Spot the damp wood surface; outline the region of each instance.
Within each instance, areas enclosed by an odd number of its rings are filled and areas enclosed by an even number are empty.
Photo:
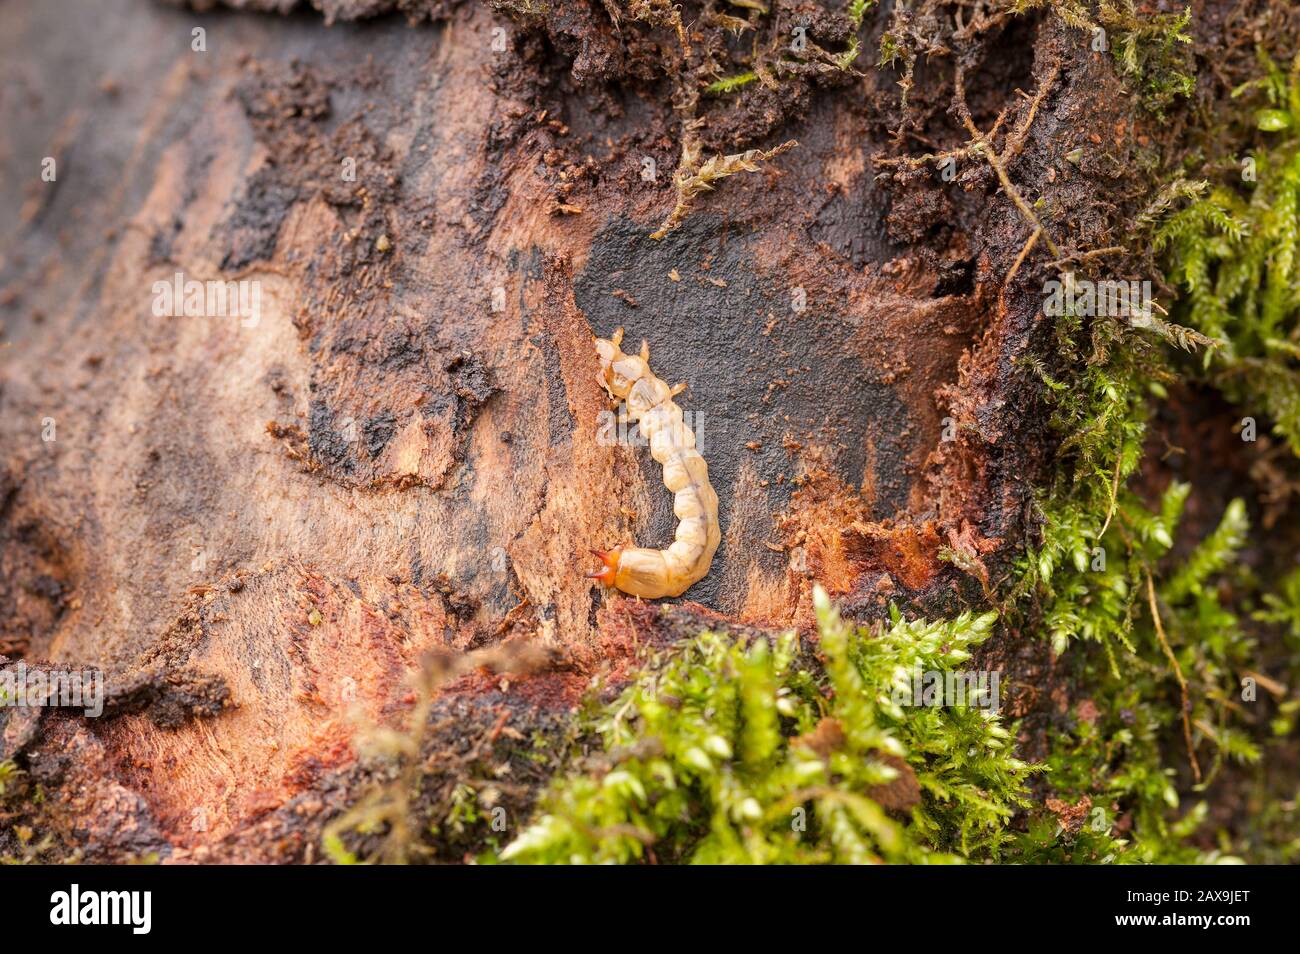
[[[425,653],[536,644],[557,654],[554,671],[520,679],[465,678],[446,694],[494,727],[498,709],[521,724],[574,706],[594,675],[625,670],[636,650],[682,629],[585,578],[589,549],[624,542],[667,547],[676,521],[648,448],[602,442],[594,335],[648,340],[657,374],[682,382],[719,504],[722,541],[709,573],[677,602],[701,626],[806,627],[814,579],[861,619],[878,618],[891,602],[942,612],[979,587],[939,554],[953,547],[994,568],[1019,544],[1044,432],[1013,363],[1034,335],[1032,289],[999,284],[1029,233],[986,169],[972,166],[951,196],[935,178],[886,186],[873,160],[896,149],[878,104],[898,95],[884,77],[852,95],[809,87],[768,125],[737,113],[716,124],[717,150],[799,143],[755,172],[729,177],[662,240],[649,237],[673,207],[679,130],[665,84],[616,71],[600,5],[561,4],[549,32],[477,4],[401,5],[416,24],[379,3],[230,2],[227,9],[106,0],[92,23],[64,0],[5,4],[0,195],[0,654],[106,670],[116,708],[98,722],[50,712],[41,725],[10,723],[2,755],[28,758],[92,856],[311,860],[321,817],[348,801],[357,722],[396,724],[412,703],[409,679]],[[1019,176],[1060,165],[1059,128],[1109,128],[1107,74],[1050,32],[1012,36],[971,91],[981,123],[1034,90],[1063,55],[1079,60],[1039,111]],[[185,279],[259,282],[259,319],[154,317],[154,282]],[[1094,185],[1077,177],[1038,191],[1095,203]],[[45,155],[58,157],[58,182],[33,184]],[[193,26],[206,29],[206,54],[189,49]],[[493,28],[506,26],[510,49],[493,53]]]

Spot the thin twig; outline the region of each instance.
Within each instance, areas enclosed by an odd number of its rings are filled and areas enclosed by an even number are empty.
[[[1008,285],[1017,273],[1023,263],[1030,253],[1042,234],[1041,228],[1036,228],[1032,233],[1020,252],[1006,276],[1003,283],[1004,287]]]
[[[1149,604],[1157,636],[1166,655],[1170,662],[1181,692],[1181,712],[1184,736],[1194,778],[1198,785],[1201,781],[1201,772],[1193,745],[1189,712],[1190,704],[1187,684],[1178,662],[1166,637],[1158,608],[1152,576],[1148,568],[1145,572]]]
[[[1058,269],[1068,263],[1081,263],[1109,255],[1126,253],[1127,249],[1120,246],[1111,246],[1080,253],[1071,253],[1048,264]]]
[[[1100,540],[1105,534],[1114,516],[1117,506],[1117,499],[1123,460],[1123,449],[1122,446],[1118,454],[1112,482],[1109,506],[1107,515],[1098,538]]]
[[[1046,78],[1040,83],[1038,91],[1031,100],[1029,110],[1016,129],[1008,138],[1000,158],[1004,165],[1017,158],[1022,149],[1041,102],[1054,85],[1061,68],[1059,60],[1053,65]]]
[[[1042,223],[1012,183],[1004,167],[992,145],[974,123],[967,105],[964,80],[964,69],[959,60],[956,64],[955,78],[956,105],[959,117],[967,130],[980,147],[980,153],[990,164],[1001,183],[1004,190],[1028,222],[1034,227],[1042,231],[1043,240],[1054,256],[1059,259],[1062,253]]]

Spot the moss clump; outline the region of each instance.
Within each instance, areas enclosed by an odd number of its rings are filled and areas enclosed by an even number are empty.
[[[1191,22],[1191,7],[1172,13],[1140,12],[1134,0],[1102,0],[1094,5],[1084,0],[1006,0],[1004,7],[1017,14],[1049,7],[1069,26],[1091,34],[1091,48],[1097,52],[1110,51],[1120,73],[1137,94],[1143,107],[1161,118],[1178,99],[1189,97],[1195,86],[1191,36],[1187,32]]]
[[[1300,579],[1259,580],[1238,560],[1250,533],[1245,500],[1229,501],[1216,528],[1179,560],[1173,558],[1184,506],[1195,489],[1174,481],[1150,504],[1128,485],[1141,463],[1149,410],[1163,400],[1174,372],[1149,335],[1113,318],[1081,319],[1068,315],[1057,323],[1057,349],[1063,359],[1054,375],[1038,365],[1063,443],[1054,479],[1039,499],[1043,539],[1022,560],[1013,613],[1024,631],[1050,639],[1078,695],[1045,763],[1045,780],[1059,807],[1075,806],[1074,825],[1037,809],[1028,813],[1022,861],[1177,862],[1294,857],[1294,838],[1281,836],[1290,796],[1267,783],[1261,765],[1282,765],[1300,703],[1286,689],[1300,669],[1294,645],[1300,622]],[[1269,171],[1249,192],[1174,179],[1137,218],[1133,229],[1164,254],[1168,276],[1185,294],[1172,316],[1195,331],[1156,321],[1150,325],[1184,348],[1215,339],[1202,353],[1207,380],[1230,398],[1270,408],[1283,433],[1294,386],[1286,348],[1265,342],[1294,333],[1295,145],[1287,140],[1260,154],[1258,167]],[[1295,69],[1288,78],[1265,60],[1265,78],[1238,91],[1261,97],[1257,123],[1271,136],[1294,125],[1277,114],[1299,98]],[[1267,812],[1233,820],[1235,831],[1206,832],[1208,795],[1226,799],[1247,797]]]
[[[742,172],[758,172],[758,163],[769,161],[798,145],[797,141],[790,140],[770,150],[752,149],[734,155],[716,155],[703,160],[699,141],[688,135],[683,144],[681,161],[674,177],[677,199],[675,207],[658,229],[649,236],[657,240],[679,227],[690,212],[701,195],[713,191],[721,180]]]
[[[1167,396],[1166,386],[1174,377],[1157,338],[1116,317],[1081,318],[1067,314],[1054,329],[1062,369],[1055,377],[1036,363],[1062,441],[1054,478],[1040,496],[1041,539],[1021,560],[1008,614],[1025,634],[1049,641],[1079,699],[1053,740],[1043,778],[1052,797],[1026,814],[1027,831],[1017,846],[1017,859],[1029,862],[1185,862],[1218,860],[1225,853],[1193,845],[1207,815],[1204,803],[1185,811],[1179,792],[1206,790],[1226,763],[1257,763],[1266,733],[1255,708],[1240,704],[1238,674],[1257,663],[1248,610],[1260,586],[1236,561],[1249,530],[1244,501],[1230,501],[1217,527],[1178,561],[1171,558],[1191,486],[1175,481],[1150,505],[1128,484],[1141,463],[1151,408]],[[1057,812],[1070,805],[1077,816],[1064,823]]]
[[[1234,95],[1255,99],[1254,121],[1264,138],[1263,149],[1230,165],[1231,172],[1212,188],[1209,182],[1174,185],[1193,200],[1166,219],[1154,230],[1154,247],[1167,253],[1168,272],[1184,294],[1177,311],[1180,319],[1223,342],[1205,363],[1213,383],[1248,412],[1257,408],[1272,418],[1276,429],[1300,454],[1300,298],[1296,294],[1298,210],[1300,206],[1300,55],[1295,58],[1287,75],[1261,52],[1265,77],[1238,89]]]
[[[1112,52],[1121,72],[1136,88],[1145,109],[1162,118],[1177,99],[1190,97],[1195,85],[1191,48],[1192,40],[1187,31],[1191,22],[1191,7],[1175,13],[1139,15],[1134,0],[1103,0],[1099,5],[1098,18],[1101,25],[1115,34]]]
[[[1049,640],[1077,700],[1054,738],[1043,779],[1052,797],[1026,814],[1027,830],[1013,855],[1025,862],[1184,863],[1221,860],[1234,851],[1256,859],[1278,844],[1273,834],[1232,838],[1222,832],[1218,848],[1205,847],[1206,802],[1183,806],[1186,793],[1207,793],[1229,763],[1245,778],[1270,747],[1284,747],[1293,728],[1285,716],[1297,708],[1280,683],[1254,673],[1269,661],[1296,674],[1300,655],[1281,661],[1257,646],[1260,624],[1300,625],[1300,579],[1270,592],[1237,560],[1250,532],[1245,501],[1229,501],[1216,528],[1178,559],[1173,556],[1191,486],[1173,481],[1150,505],[1128,484],[1141,465],[1150,409],[1165,398],[1171,371],[1152,343],[1158,340],[1113,318],[1095,318],[1088,325],[1069,315],[1057,324],[1057,341],[1066,369],[1055,380],[1042,369],[1055,424],[1063,437],[1054,480],[1040,496],[1041,541],[1022,558],[1007,614],[1025,634]],[[1062,804],[1076,811],[1071,824],[1057,816]]]
[[[1259,761],[1258,720],[1240,702],[1237,674],[1251,665],[1256,644],[1223,595],[1241,593],[1253,584],[1235,561],[1248,530],[1243,501],[1232,500],[1217,527],[1181,561],[1161,566],[1173,543],[1189,486],[1174,482],[1150,510],[1125,490],[1106,533],[1080,526],[1048,526],[1048,545],[1073,556],[1064,566],[1044,576],[1045,609],[1042,626],[1059,653],[1077,654],[1073,682],[1089,694],[1071,718],[1069,731],[1057,737],[1046,766],[1049,783],[1060,798],[1077,803],[1085,798],[1091,812],[1078,832],[1060,831],[1048,817],[1036,817],[1022,846],[1029,860],[1192,862],[1217,858],[1184,843],[1206,817],[1203,803],[1180,817],[1179,777],[1189,777],[1199,791],[1211,785],[1226,760],[1251,764]]]
[[[597,722],[606,757],[598,769],[561,780],[543,801],[542,816],[500,855],[503,860],[536,863],[665,861],[703,863],[929,862],[996,857],[1008,839],[1007,822],[1024,800],[1024,780],[1031,769],[1012,755],[1010,731],[988,709],[911,705],[913,671],[949,671],[970,659],[970,649],[988,637],[996,617],[964,615],[943,622],[905,621],[899,616],[873,630],[855,630],[841,621],[820,589],[817,598],[822,666],[812,664],[795,633],[747,643],[709,632],[650,665]]]

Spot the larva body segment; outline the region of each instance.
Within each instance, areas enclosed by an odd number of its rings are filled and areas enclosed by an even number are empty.
[[[685,386],[670,387],[650,370],[648,346],[643,342],[640,355],[628,355],[620,350],[623,332],[620,327],[610,339],[595,339],[600,362],[599,381],[613,399],[627,401],[627,420],[638,423],[642,435],[648,440],[653,459],[662,465],[664,484],[674,495],[674,512],[679,521],[674,541],[665,551],[628,546],[606,552],[594,551],[606,565],[604,570],[589,575],[628,594],[649,598],[678,596],[707,574],[720,540],[717,496],[709,482],[707,464],[697,449],[694,432],[684,422],[682,410],[673,399]]]

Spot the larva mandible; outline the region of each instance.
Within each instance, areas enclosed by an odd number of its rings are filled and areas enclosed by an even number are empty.
[[[717,495],[709,483],[707,464],[695,446],[694,432],[684,423],[682,410],[672,399],[686,387],[683,383],[671,388],[649,369],[649,346],[643,340],[639,356],[626,354],[620,348],[624,331],[620,327],[610,339],[594,339],[600,361],[599,382],[614,400],[626,400],[628,420],[639,423],[640,432],[648,439],[653,459],[663,466],[664,485],[674,493],[674,511],[679,521],[673,544],[663,551],[629,546],[606,551],[592,551],[606,566],[588,576],[631,595],[648,598],[677,597],[707,574],[720,541]]]

